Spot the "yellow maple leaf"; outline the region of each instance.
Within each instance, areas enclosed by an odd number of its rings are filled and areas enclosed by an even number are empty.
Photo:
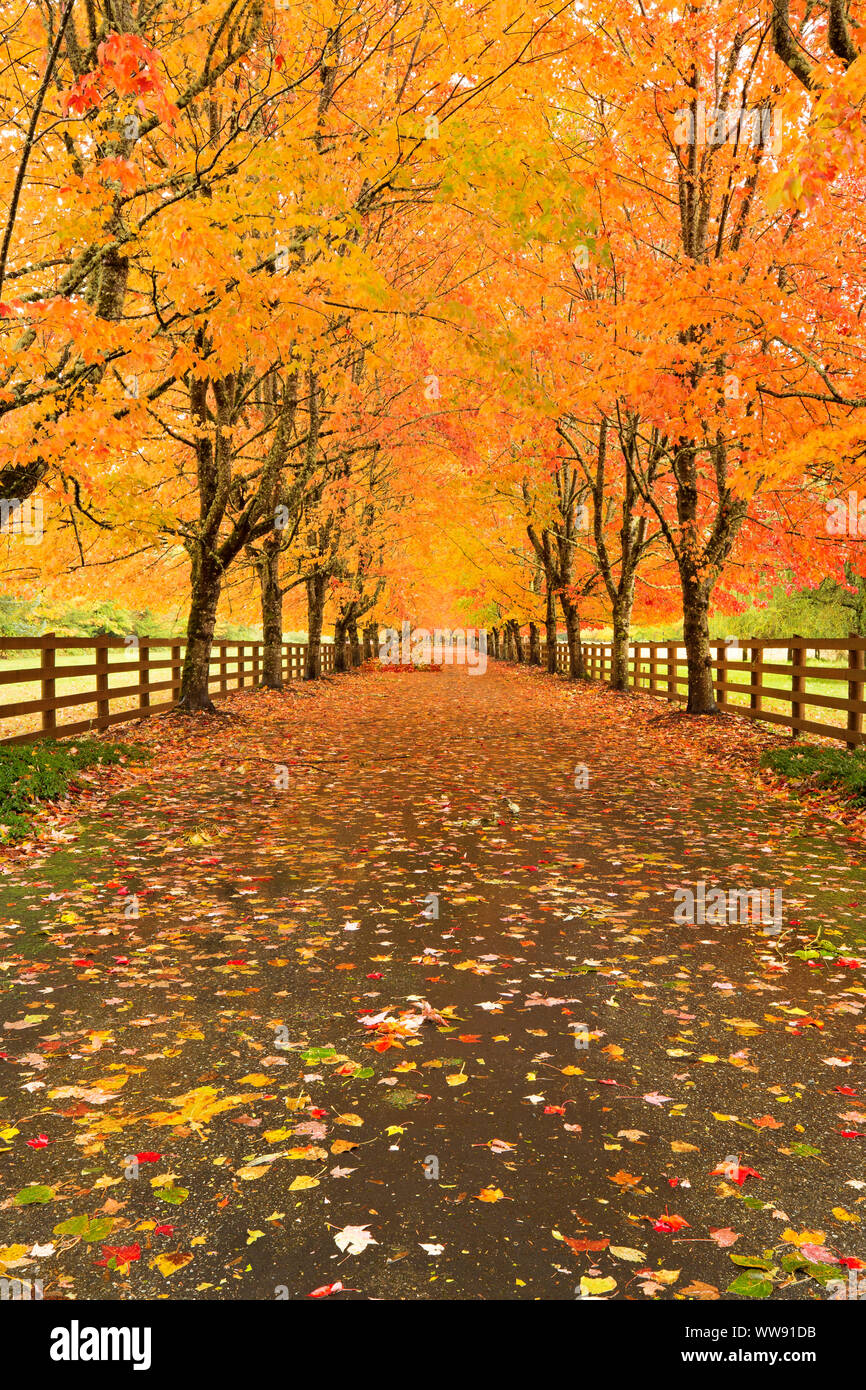
[[[792,1244],[798,1247],[806,1244],[823,1245],[825,1238],[825,1232],[818,1230],[805,1230],[799,1234],[787,1227],[782,1233],[780,1238],[783,1242]]]
[[[13,1267],[22,1261],[27,1254],[29,1246],[21,1244],[0,1247],[0,1274],[7,1268]]]
[[[158,1255],[150,1264],[149,1268],[156,1268],[167,1278],[192,1261],[194,1257],[191,1253],[183,1254],[179,1252]]]
[[[859,1215],[850,1213],[845,1209],[840,1206],[837,1206],[832,1209],[832,1214],[838,1221],[860,1223],[862,1218]]]
[[[618,1282],[613,1277],[591,1278],[587,1276],[582,1276],[580,1282],[581,1293],[586,1296],[596,1296],[615,1291]]]
[[[145,1118],[158,1125],[200,1124],[205,1123],[217,1115],[231,1108],[258,1098],[255,1093],[218,1098],[219,1093],[214,1087],[204,1086],[186,1093],[171,1103],[177,1108],[171,1111],[158,1111],[147,1114]]]

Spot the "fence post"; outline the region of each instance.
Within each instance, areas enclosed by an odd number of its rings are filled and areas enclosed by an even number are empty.
[[[100,639],[95,643],[97,673],[96,677],[97,707],[97,724],[102,727],[109,716],[110,710],[110,703],[107,696],[108,688],[108,648],[107,639]]]
[[[257,687],[259,683],[260,651],[260,644],[256,641],[253,645],[253,686]]]
[[[722,687],[727,678],[727,645],[723,642],[716,644],[717,675],[716,680],[716,702],[720,707],[724,707],[726,694]]]
[[[150,703],[150,661],[149,638],[139,639],[139,654],[140,676],[139,683],[142,687],[139,698],[139,710],[149,709]]]
[[[221,695],[226,694],[228,689],[227,680],[227,644],[221,641],[220,646],[220,691]]]
[[[803,717],[804,703],[795,697],[804,690],[804,677],[793,673],[793,668],[805,664],[805,647],[801,644],[803,640],[799,634],[793,634],[792,645],[790,649],[792,666],[792,738],[796,738],[798,734],[797,724]]]
[[[650,642],[650,681],[649,688],[650,694],[654,695],[657,690],[657,684],[658,672],[657,668],[658,660],[658,643]]]
[[[861,744],[862,740],[862,714],[857,710],[849,707],[847,723],[847,728],[851,736],[847,741],[849,745]],[[856,678],[848,683],[848,699],[851,704],[862,702],[863,695],[863,681]],[[848,667],[862,671],[864,667],[864,654],[862,649],[849,646],[848,655]],[[859,634],[849,631],[849,643],[854,639],[859,640]]]
[[[54,700],[55,696],[55,680],[53,674],[56,664],[55,632],[45,634],[50,644],[42,647],[41,692],[42,701]],[[56,729],[56,708],[42,710],[42,731],[51,737]]]
[[[170,667],[171,689],[171,693],[173,698],[179,695],[181,685],[182,673],[180,669],[181,665],[181,645],[173,645],[171,648],[171,663]]]
[[[761,653],[761,647],[753,644],[750,648],[750,662],[751,666],[750,677],[750,689],[749,706],[752,711],[761,712],[762,694],[758,669]]]

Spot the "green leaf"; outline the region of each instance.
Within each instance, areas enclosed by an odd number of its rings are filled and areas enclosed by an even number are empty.
[[[328,1062],[333,1060],[337,1057],[336,1049],[332,1046],[324,1047],[312,1047],[307,1049],[300,1054],[302,1059],[305,1063],[322,1062]]]
[[[88,1227],[89,1218],[85,1215],[68,1219],[56,1225],[53,1229],[53,1234],[81,1236]]]
[[[728,1256],[734,1264],[745,1267],[770,1271],[775,1268],[774,1263],[758,1257],[751,1257],[732,1254]]]
[[[806,1269],[809,1263],[804,1257],[798,1254],[786,1254],[781,1259],[781,1266],[787,1272],[792,1273],[797,1271]]]
[[[805,1269],[809,1276],[821,1283],[826,1283],[833,1279],[838,1279],[840,1276],[840,1269],[838,1265],[831,1265],[811,1262],[807,1262]]]
[[[44,1204],[52,1200],[55,1194],[52,1188],[42,1185],[34,1185],[20,1190],[14,1197],[15,1204],[21,1206],[37,1203]]]
[[[769,1297],[773,1291],[773,1284],[767,1279],[762,1279],[757,1270],[751,1270],[738,1276],[728,1287],[726,1291],[744,1297],[762,1299]]]
[[[416,1093],[412,1090],[402,1087],[394,1087],[382,1098],[388,1103],[398,1108],[405,1108],[416,1103]]]
[[[180,1204],[188,1198],[189,1194],[189,1190],[179,1187],[166,1187],[158,1190],[158,1195],[161,1200],[176,1205]]]
[[[91,1219],[86,1214],[68,1219],[60,1223],[53,1228],[54,1234],[79,1236],[88,1242],[100,1241],[106,1239],[111,1233],[115,1224],[114,1219],[109,1217]]]

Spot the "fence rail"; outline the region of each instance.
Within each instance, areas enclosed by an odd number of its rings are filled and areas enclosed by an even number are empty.
[[[37,638],[0,638],[0,682],[0,743],[14,744],[105,729],[115,724],[148,717],[174,707],[180,688],[186,642],[171,638],[79,638],[47,634]],[[263,667],[264,642],[214,640],[210,662],[209,689],[221,694],[258,685]],[[303,673],[307,644],[283,643],[282,666],[284,680],[299,679]],[[322,674],[334,672],[335,646],[323,643],[321,650]],[[8,665],[8,655],[12,654],[35,654],[37,659],[28,665]],[[89,717],[64,722],[63,712],[91,709]],[[6,688],[18,686],[17,698],[5,700]],[[31,727],[8,732],[12,720],[19,727],[22,720]]]
[[[179,694],[185,643],[173,638],[77,638],[47,634],[41,637],[0,638],[0,742],[11,744],[100,730],[172,709]],[[864,744],[866,639],[853,634],[845,639],[780,638],[731,640],[710,644],[717,703],[722,709],[787,728],[794,734],[815,734],[853,747]],[[682,643],[646,642],[629,645],[629,686],[677,702],[687,701],[687,657]],[[209,689],[220,695],[258,685],[263,668],[264,642],[216,640],[212,646]],[[582,654],[588,678],[602,681],[611,679],[612,651],[610,643],[582,643]],[[307,644],[283,643],[282,668],[285,680],[302,678]],[[322,673],[334,672],[335,646],[321,645]],[[568,645],[557,642],[556,670],[568,673]],[[4,698],[9,687],[18,687],[11,701]],[[542,643],[541,660],[546,665],[546,647]],[[524,659],[528,659],[528,642],[524,642]]]
[[[711,643],[711,659],[717,703],[721,709],[787,728],[794,734],[809,733],[842,742],[852,747],[864,744],[864,687],[866,680],[866,638],[853,634],[844,639],[781,638],[728,640]],[[647,642],[629,644],[629,686],[679,703],[687,701],[687,666],[685,649],[681,643]],[[587,677],[601,681],[611,679],[612,649],[609,643],[582,643],[582,651]],[[565,642],[557,642],[557,671],[568,673],[568,651]],[[542,664],[546,664],[546,646],[542,643]],[[524,659],[528,658],[528,642],[524,640]],[[822,717],[808,717],[812,709]]]

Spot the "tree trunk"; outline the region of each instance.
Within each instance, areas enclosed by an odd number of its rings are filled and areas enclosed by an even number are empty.
[[[533,666],[541,666],[541,659],[540,642],[538,625],[534,621],[529,623],[529,664]]]
[[[622,605],[618,602],[613,605],[612,619],[613,623],[611,688],[618,691],[626,691],[628,687],[628,667],[630,624],[630,604],[628,613],[624,613]]]
[[[181,683],[180,696],[177,709],[187,713],[210,712],[215,708],[209,694],[209,679],[210,659],[222,579],[220,567],[212,557],[204,557],[196,547],[192,556],[191,579],[191,599],[187,630],[187,641]]]
[[[349,620],[348,625],[348,635],[350,647],[351,668],[359,668],[362,660],[357,621],[356,617],[352,616]]]
[[[718,712],[715,696],[711,661],[708,617],[710,590],[706,583],[695,583],[688,574],[681,574],[684,625],[683,630],[683,639],[687,654],[688,688],[687,714],[713,714]]]
[[[576,606],[563,592],[560,597],[565,619],[569,657],[569,679],[583,679],[585,675],[581,643],[579,612]]]
[[[555,674],[557,670],[557,655],[556,650],[558,630],[556,611],[555,593],[549,581],[546,586],[546,607],[545,626],[547,650],[547,670],[549,674]]]
[[[376,625],[372,624],[368,624],[364,629],[364,649],[363,647],[364,660],[375,660],[377,653],[377,648],[378,630]]]
[[[497,628],[494,626],[490,628],[491,651],[494,660],[499,660],[499,633]]]
[[[306,581],[308,616],[308,640],[304,676],[304,680],[317,680],[321,678],[321,642],[327,574],[317,572]]]
[[[344,616],[338,615],[334,624],[334,669],[337,674],[346,673],[346,625],[347,621]]]
[[[263,635],[264,641],[262,683],[268,689],[279,690],[283,689],[282,654],[282,603],[283,595],[279,582],[279,548],[265,541],[259,563]]]
[[[518,664],[524,664],[524,655],[519,622],[514,618],[510,623],[515,653],[515,658]]]

